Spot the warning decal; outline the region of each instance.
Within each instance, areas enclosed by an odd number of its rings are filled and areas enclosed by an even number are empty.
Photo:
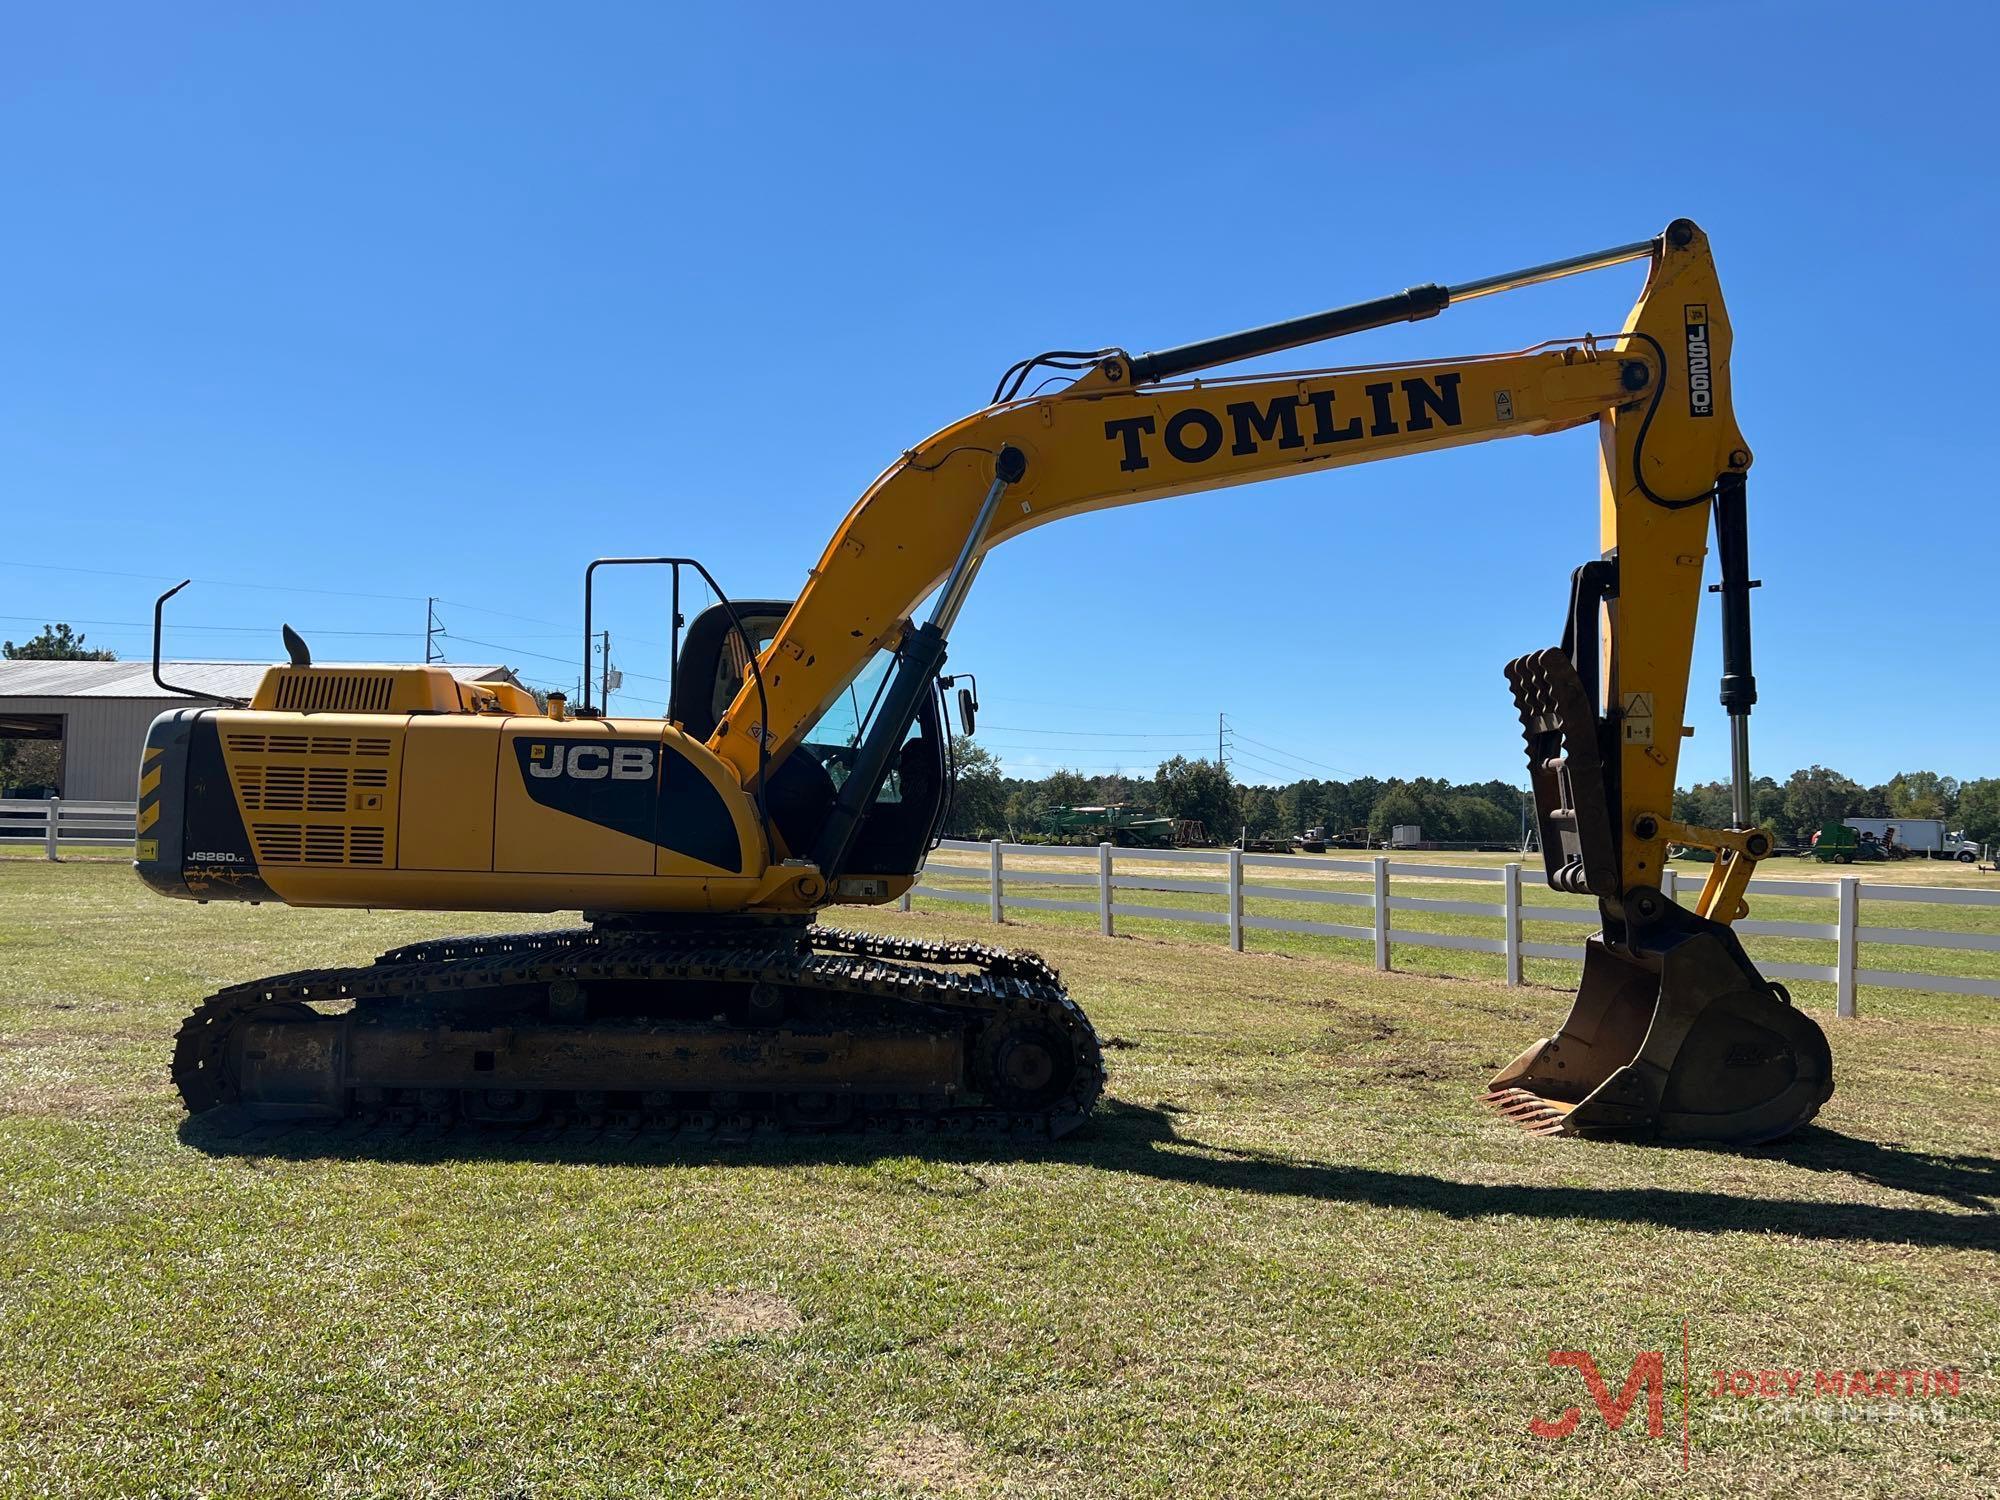
[[[1623,741],[1628,744],[1649,745],[1653,743],[1653,702],[1651,693],[1635,692],[1622,695]]]

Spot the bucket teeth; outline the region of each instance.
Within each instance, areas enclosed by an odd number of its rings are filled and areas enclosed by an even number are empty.
[[[1513,1124],[1532,1134],[1543,1135],[1562,1134],[1571,1106],[1546,1099],[1527,1090],[1518,1088],[1500,1088],[1491,1090],[1483,1096],[1483,1102]]]

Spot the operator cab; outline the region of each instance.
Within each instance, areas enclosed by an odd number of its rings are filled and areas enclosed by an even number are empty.
[[[807,732],[799,748],[771,767],[766,799],[773,830],[794,858],[811,852],[874,716],[896,660],[894,651],[879,651]],[[949,791],[948,739],[940,710],[940,693],[925,695],[911,731],[862,822],[842,875],[908,875],[917,871],[940,829]],[[745,681],[750,659],[744,636],[759,655],[768,647],[791,608],[790,600],[737,601],[733,611],[719,604],[702,611],[689,623],[675,674],[668,716],[696,739],[708,739]]]

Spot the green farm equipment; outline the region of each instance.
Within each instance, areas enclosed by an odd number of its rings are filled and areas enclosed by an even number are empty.
[[[1808,853],[1821,863],[1847,864],[1857,862],[1881,862],[1903,857],[1902,853],[1876,839],[1872,833],[1859,832],[1840,821],[1829,821],[1823,825],[1814,838]]]
[[[1175,848],[1177,820],[1166,816],[1156,816],[1129,804],[1112,804],[1100,806],[1059,806],[1048,809],[1042,816],[1040,831],[1059,843],[1085,845],[1108,843],[1127,848]]]

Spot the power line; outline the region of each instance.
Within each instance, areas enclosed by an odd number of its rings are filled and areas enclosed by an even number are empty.
[[[1289,769],[1279,764],[1275,765],[1268,758],[1251,751],[1244,750],[1239,747],[1231,745],[1232,759],[1238,759],[1274,769]]]
[[[1260,741],[1234,730],[1240,739],[1287,758],[1292,759],[1346,776],[1352,773],[1346,768],[1332,766]]]
[[[464,609],[524,622],[548,625],[559,630],[567,629],[564,623],[537,617],[531,617],[456,600],[439,597],[432,602],[455,608]]]
[[[410,639],[418,635],[413,631],[360,631],[313,627],[294,627],[308,635]],[[266,634],[271,632],[271,625],[247,626],[229,626],[175,622],[172,629],[244,634]],[[67,617],[61,622],[74,626],[129,628],[151,632],[151,622],[94,619]],[[49,615],[9,615],[0,615],[0,620],[46,624],[54,623]]]
[[[399,602],[439,604],[552,627],[559,631],[568,631],[563,622],[516,614],[479,605],[432,596],[411,596],[341,589],[330,589],[213,578],[197,578],[192,581],[206,586],[357,599],[369,599]],[[170,575],[3,560],[0,567],[4,567],[122,578],[151,582],[173,582]],[[664,647],[664,642],[645,641],[641,643]],[[336,634],[330,630],[319,634]]]
[[[1082,714],[1113,712],[1122,716],[1157,717],[1173,716],[1176,711],[1157,708],[1115,704],[1099,701],[1088,705],[1016,698],[998,694],[983,695],[986,701],[1055,709]]]
[[[349,589],[323,589],[294,585],[282,585],[207,578],[191,580],[209,586],[347,598],[379,599],[400,602],[422,602],[424,597],[362,592]],[[0,566],[47,571],[55,571],[137,579],[158,582],[171,581],[169,576],[69,566],[5,561]]]
[[[1304,779],[1293,769],[1271,765],[1245,753],[1238,752],[1236,758],[1239,763],[1246,765],[1258,775],[1282,777],[1288,783]]]
[[[1115,760],[1127,763],[1152,765],[1166,759],[1171,759],[1176,752],[1154,751],[1138,751],[1128,755],[1103,747],[1081,747],[1074,749],[1024,743],[976,741],[982,749],[1031,752],[1052,758],[1080,760]]]
[[[447,638],[505,653],[528,656],[569,666],[573,664],[573,658],[555,656],[459,635],[449,631],[443,631],[439,633]]]
[[[1006,732],[1018,732],[1038,735],[1089,738],[1169,739],[1186,742],[1199,738],[1200,732],[1170,732],[1148,733],[1104,731],[1082,731],[1047,729],[1025,726],[996,725],[988,726]]]
[[[448,630],[438,632],[445,638],[503,653],[526,656],[570,666],[574,664],[574,658],[556,656],[519,647],[465,636]],[[620,668],[621,675],[666,684],[670,679],[626,668]]]

